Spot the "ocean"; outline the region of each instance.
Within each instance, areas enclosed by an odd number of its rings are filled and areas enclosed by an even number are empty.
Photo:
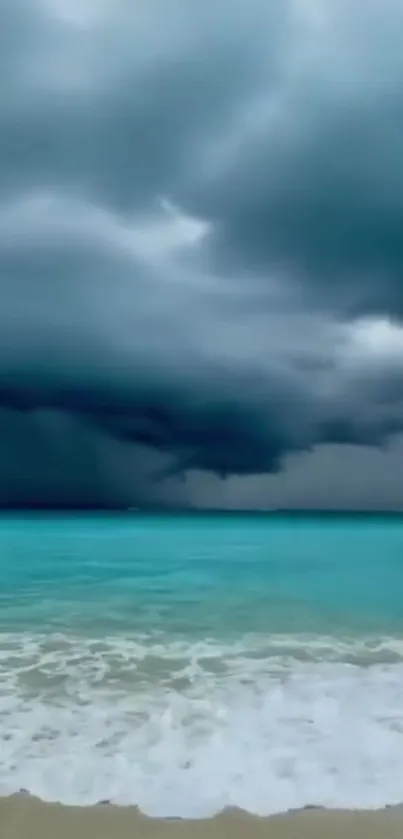
[[[403,802],[403,516],[375,516],[243,514],[127,515],[1,516],[0,521],[0,795],[25,790],[45,800],[84,805],[107,800],[117,804],[135,804],[148,815],[202,817],[234,805],[261,816],[308,806],[372,809]]]

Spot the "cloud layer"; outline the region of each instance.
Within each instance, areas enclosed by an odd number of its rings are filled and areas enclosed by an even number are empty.
[[[250,484],[251,477],[277,474],[306,451],[314,473],[318,447],[381,447],[403,431],[403,242],[400,229],[403,204],[403,58],[400,41],[403,7],[397,0],[371,0],[360,10],[343,0],[247,0],[190,4],[184,0],[114,0],[3,0],[0,19],[0,103],[0,504],[113,505],[209,503],[212,475],[220,477],[224,504],[236,475]],[[269,484],[255,479],[256,503],[261,506]]]

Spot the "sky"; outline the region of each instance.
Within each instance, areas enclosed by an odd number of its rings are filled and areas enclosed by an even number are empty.
[[[403,508],[403,102],[402,0],[159,0],[2,0],[0,11],[0,465],[0,506],[127,506]]]

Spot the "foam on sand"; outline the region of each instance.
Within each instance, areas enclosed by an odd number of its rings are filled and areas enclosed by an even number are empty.
[[[8,635],[0,640],[0,794],[7,796],[23,788],[44,801],[89,805],[104,799],[120,805],[137,805],[145,815],[163,817],[207,817],[234,806],[261,817],[314,805],[327,808],[376,809],[403,801],[401,774],[403,747],[403,659],[400,639],[333,640],[324,638],[250,638],[227,644],[210,641],[192,643],[154,638],[91,639],[56,636]]]

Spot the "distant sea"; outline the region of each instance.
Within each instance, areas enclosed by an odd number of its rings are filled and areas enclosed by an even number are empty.
[[[119,804],[136,804],[148,815],[200,817],[233,805],[261,815],[308,806],[374,808],[403,801],[403,517],[375,516],[243,514],[146,515],[130,512],[125,515],[3,515],[0,519],[0,795],[24,789],[46,800],[87,805],[104,799]]]

